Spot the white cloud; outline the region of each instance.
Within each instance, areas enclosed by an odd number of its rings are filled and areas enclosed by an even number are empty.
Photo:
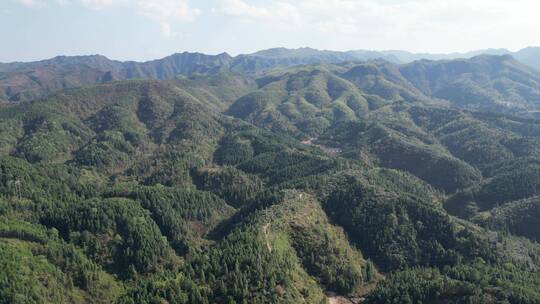
[[[267,8],[250,5],[242,0],[222,0],[218,9],[222,13],[227,15],[236,17],[260,19],[271,18],[272,14],[271,10]]]
[[[190,6],[187,0],[14,0],[24,5],[31,7],[43,7],[54,4],[62,6],[69,4],[79,4],[86,8],[91,9],[98,10],[122,6],[136,10],[141,15],[149,19],[156,21],[160,26],[162,34],[168,38],[176,35],[172,28],[174,23],[181,22],[190,22],[197,18],[200,14],[200,10]]]
[[[88,8],[95,9],[103,9],[109,7],[123,5],[127,4],[131,1],[129,0],[79,0],[79,2],[83,5]]]
[[[137,4],[139,12],[146,17],[159,22],[162,34],[166,37],[171,37],[176,36],[177,33],[173,31],[171,24],[175,22],[188,22],[192,21],[200,15],[200,10],[195,8],[191,8],[187,2],[183,0],[139,0]]]
[[[45,7],[49,5],[53,5],[53,4],[62,6],[68,3],[69,3],[70,0],[14,0],[17,2],[23,5],[30,7],[37,7],[37,8],[41,7]]]
[[[49,1],[45,0],[15,0],[18,2],[23,5],[31,7],[41,7],[46,6]]]
[[[170,24],[165,22],[161,22],[163,23],[160,23],[162,33],[165,37],[169,37],[173,36],[174,33],[173,32]]]
[[[191,21],[195,19],[200,14],[200,10],[190,7],[186,1],[182,0],[139,0],[138,2],[139,10],[142,14],[152,19],[163,21]]]
[[[280,27],[285,26],[287,27],[300,25],[299,24],[301,17],[297,6],[287,2],[278,1],[267,7],[251,5],[243,0],[220,0],[218,7],[214,9],[214,12],[227,16],[250,22],[263,22],[267,25],[274,27]]]

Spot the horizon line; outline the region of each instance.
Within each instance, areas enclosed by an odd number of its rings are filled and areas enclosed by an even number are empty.
[[[198,51],[189,51],[187,50],[175,52],[165,56],[156,58],[143,60],[131,59],[119,59],[110,57],[104,54],[96,53],[80,54],[72,55],[60,54],[50,57],[41,59],[0,62],[0,64],[35,63],[34,62],[46,61],[61,57],[93,57],[102,56],[109,60],[125,63],[126,62],[131,62],[144,63],[162,59],[179,54],[200,54],[208,56],[214,56],[227,55],[233,58],[241,56],[249,56],[260,52],[278,49],[290,50],[292,51],[296,50],[309,49],[322,52],[346,53],[362,51],[367,52],[385,53],[392,52],[404,52],[413,55],[447,56],[464,55],[477,52],[496,51],[505,51],[511,53],[515,53],[532,48],[540,48],[540,46],[528,46],[514,50],[507,48],[496,48],[494,47],[464,51],[440,52],[415,52],[403,49],[356,49],[342,50],[320,49],[308,46],[293,48],[278,46],[258,50],[253,52],[249,52],[234,54],[225,51],[217,53]]]

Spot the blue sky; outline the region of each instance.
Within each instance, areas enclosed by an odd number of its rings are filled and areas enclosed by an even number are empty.
[[[536,17],[540,9],[540,2],[536,0],[287,0],[272,1],[267,0],[0,0],[0,33],[3,38],[0,47],[0,62],[39,60],[59,55],[100,54],[119,60],[146,60],[160,58],[176,52],[197,51],[212,54],[227,52],[233,55],[279,46],[294,48],[306,46],[323,49],[339,50],[360,49],[401,49],[418,52],[442,52],[465,51],[484,48],[506,48],[514,50],[527,46],[540,45],[540,18]]]

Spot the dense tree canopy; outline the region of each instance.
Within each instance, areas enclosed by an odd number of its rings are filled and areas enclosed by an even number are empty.
[[[536,75],[504,58],[493,59],[479,58],[458,65],[474,78],[455,73],[455,63],[421,63],[397,66],[379,60],[365,63],[322,64],[265,70],[241,74],[217,68],[211,61],[189,70],[191,76],[167,81],[121,81],[59,92],[46,98],[0,108],[0,303],[326,303],[334,295],[371,303],[539,303],[540,263],[539,227],[540,161],[540,122],[524,111],[534,106],[527,101],[536,95]],[[512,112],[500,103],[509,97],[521,107]],[[442,67],[447,76],[430,75]],[[158,71],[140,70],[144,76]]]

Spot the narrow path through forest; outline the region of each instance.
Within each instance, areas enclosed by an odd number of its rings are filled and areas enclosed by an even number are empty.
[[[265,237],[267,247],[270,252],[272,252],[272,248],[270,243],[268,230],[271,224],[271,222],[269,222],[262,226],[262,230]]]
[[[313,143],[319,138],[310,138],[308,139],[300,142],[303,144],[317,147],[319,148],[328,154],[334,156],[342,152],[343,151],[339,148],[329,147],[324,145]]]

